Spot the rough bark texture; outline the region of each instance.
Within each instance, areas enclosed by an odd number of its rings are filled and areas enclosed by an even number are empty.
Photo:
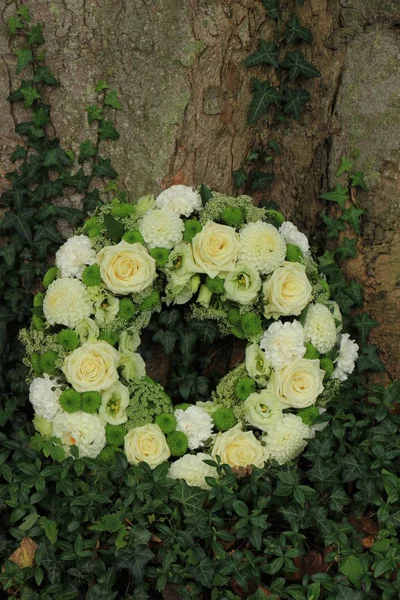
[[[400,110],[400,1],[396,0],[306,0],[302,9],[292,0],[281,2],[287,15],[295,9],[304,23],[313,30],[314,42],[303,52],[320,70],[323,78],[305,83],[312,96],[301,122],[273,127],[268,120],[255,131],[246,126],[250,75],[242,61],[255,48],[258,38],[270,39],[274,34],[274,25],[258,0],[27,0],[35,19],[45,22],[47,61],[62,85],[51,93],[52,125],[65,146],[76,150],[82,140],[93,135],[86,122],[84,107],[95,99],[94,85],[97,80],[108,78],[119,93],[125,109],[116,116],[121,139],[106,149],[132,197],[171,182],[205,183],[228,193],[232,192],[232,170],[239,168],[255,138],[278,140],[283,149],[275,164],[276,181],[267,193],[291,219],[312,235],[318,232],[323,204],[317,199],[321,189],[334,183],[334,174],[341,155],[359,151],[358,167],[365,172],[370,192],[357,195],[357,202],[365,211],[359,259],[348,265],[349,272],[366,283],[366,309],[381,323],[371,337],[380,347],[391,377],[399,376],[400,335],[400,266],[399,202]],[[18,140],[13,128],[22,115],[5,101],[9,90],[17,85],[4,21],[15,9],[14,2],[0,0],[2,19],[0,41],[0,179],[10,166],[8,157]]]

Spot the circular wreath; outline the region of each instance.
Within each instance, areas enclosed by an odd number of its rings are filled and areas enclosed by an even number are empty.
[[[277,211],[254,207],[250,196],[231,198],[203,187],[198,190],[177,184],[161,192],[157,198],[150,195],[141,198],[134,204],[115,200],[103,206],[57,251],[55,264],[43,278],[44,291],[35,295],[31,328],[21,332],[30,371],[30,398],[35,414],[33,424],[40,435],[62,455],[97,457],[112,462],[117,451],[122,449],[131,465],[144,461],[152,468],[169,459],[171,477],[185,479],[189,485],[208,486],[206,478],[216,476],[215,457],[232,467],[261,466],[273,459],[282,465],[296,457],[314,435],[322,409],[337,393],[341,382],[353,371],[358,347],[342,329],[342,320],[337,304],[329,300],[329,286],[313,260],[307,238]],[[222,378],[208,401],[174,405],[162,386],[146,376],[146,365],[138,351],[141,333],[148,325],[153,314],[172,304],[186,305],[185,317],[205,328],[210,321],[215,322],[221,335],[248,340],[244,361]]]

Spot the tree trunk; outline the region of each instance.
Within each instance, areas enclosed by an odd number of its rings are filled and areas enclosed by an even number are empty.
[[[277,203],[283,212],[311,235],[318,233],[323,204],[317,199],[321,189],[334,184],[334,174],[341,156],[359,151],[358,167],[364,171],[370,192],[359,194],[356,201],[365,211],[359,258],[348,265],[349,273],[366,284],[366,308],[381,324],[372,334],[372,340],[379,345],[390,376],[399,376],[400,334],[399,306],[400,298],[399,172],[400,126],[399,30],[400,10],[398,0],[306,0],[301,9],[295,0],[282,1],[284,14],[295,12],[314,35],[314,42],[302,51],[319,69],[323,77],[305,83],[312,97],[299,124],[294,121],[276,127],[268,120],[253,130],[246,125],[246,115],[250,99],[249,80],[257,71],[244,68],[244,59],[256,47],[258,38],[271,39],[276,35],[274,22],[267,18],[260,0],[27,0],[35,20],[45,22],[46,59],[61,84],[47,99],[52,107],[52,124],[64,147],[77,150],[81,141],[94,135],[86,120],[85,106],[95,101],[94,83],[107,78],[118,91],[124,108],[115,118],[121,139],[105,148],[132,198],[172,182],[203,183],[230,194],[233,190],[232,171],[241,166],[253,141],[275,139],[283,149],[275,161],[275,181],[266,195]],[[0,179],[10,167],[9,156],[19,140],[14,131],[15,123],[23,118],[23,109],[10,107],[5,98],[17,85],[5,22],[16,6],[3,0],[0,37]]]

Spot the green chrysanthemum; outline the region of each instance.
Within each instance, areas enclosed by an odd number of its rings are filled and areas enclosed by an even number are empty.
[[[94,265],[87,266],[84,270],[82,274],[82,280],[85,285],[89,287],[96,286],[100,285],[101,283],[100,266],[96,264],[92,264]]]
[[[101,234],[102,229],[98,221],[94,216],[86,221],[84,225],[83,230],[87,236],[91,239],[95,238]]]
[[[99,459],[105,462],[106,464],[111,465],[114,461],[115,457],[116,447],[114,446],[106,446],[106,447],[102,449],[98,457],[98,459]]]
[[[79,345],[79,338],[78,334],[74,331],[70,329],[64,329],[59,332],[58,337],[58,342],[65,350],[69,352],[75,350]]]
[[[149,311],[156,307],[160,302],[160,296],[158,291],[157,290],[153,290],[148,297],[143,300],[140,305],[140,310],[145,311]]]
[[[286,247],[286,260],[290,262],[299,262],[303,258],[303,254],[301,250],[297,245],[289,243]]]
[[[227,206],[222,213],[222,221],[229,226],[236,228],[243,224],[244,220],[244,215],[242,210],[239,207]]]
[[[117,342],[118,342],[119,338],[119,334],[113,331],[101,330],[99,336],[99,340],[101,340],[105,341],[114,347]]]
[[[187,452],[188,448],[188,437],[182,432],[174,431],[168,435],[167,439],[167,443],[169,447],[172,456],[177,457],[183,456]]]
[[[326,357],[320,360],[320,368],[325,371],[324,381],[330,378],[334,370],[334,365],[331,359],[330,359]]]
[[[43,318],[36,315],[33,315],[32,320],[32,324],[35,330],[36,329],[38,331],[44,331],[44,320]]]
[[[213,413],[212,416],[214,423],[215,427],[220,431],[226,431],[231,428],[235,426],[238,422],[232,410],[228,408],[220,408]]]
[[[273,224],[275,224],[279,226],[283,224],[285,222],[285,218],[283,214],[278,211],[271,209],[266,211],[266,219],[273,222]]]
[[[128,298],[123,298],[120,300],[119,307],[119,311],[117,315],[117,317],[125,321],[129,321],[133,316],[135,312],[135,307],[132,301]]]
[[[53,376],[56,372],[55,364],[58,357],[57,352],[49,350],[41,355],[40,360],[40,365],[43,372]]]
[[[144,244],[144,240],[142,235],[139,230],[136,230],[132,231],[125,232],[122,238],[126,242],[131,244],[138,243]]]
[[[192,239],[202,230],[202,226],[198,220],[194,219],[190,219],[186,221],[185,222],[184,227],[185,227],[183,235],[183,240],[187,242],[191,242]]]
[[[211,278],[208,276],[206,278],[206,286],[207,286],[209,290],[218,295],[220,295],[224,293],[224,281],[223,279],[219,277]]]
[[[119,203],[112,206],[111,210],[111,214],[113,217],[122,218],[128,217],[134,213],[136,209],[135,205],[130,203]]]
[[[99,408],[102,402],[102,398],[100,393],[95,391],[90,391],[88,392],[83,392],[81,395],[81,410],[88,413],[95,413]]]
[[[155,260],[158,267],[163,267],[167,264],[169,257],[170,252],[167,248],[156,247],[149,250],[149,252],[150,256]]]
[[[241,321],[241,314],[239,309],[237,308],[230,308],[228,312],[228,322],[235,326],[239,326]]]
[[[116,425],[107,424],[105,428],[106,438],[107,444],[116,447],[124,445],[124,438],[126,431],[123,425]]]
[[[176,429],[177,421],[174,415],[167,413],[162,413],[156,417],[155,422],[160,428],[163,433],[167,435],[172,433]]]
[[[34,308],[41,307],[43,304],[44,295],[42,292],[38,292],[34,297],[33,302],[33,306]]]
[[[254,392],[256,388],[255,383],[252,379],[248,377],[244,377],[238,381],[235,387],[235,393],[238,399],[242,401],[246,400],[249,395]]]
[[[66,389],[60,394],[59,401],[60,405],[63,410],[69,413],[73,413],[79,411],[81,407],[81,395],[73,389]]]
[[[306,408],[302,409],[298,412],[298,416],[302,419],[303,423],[310,426],[317,420],[320,414],[318,408],[315,406],[311,406]]]
[[[252,339],[256,338],[260,336],[262,332],[262,326],[260,317],[254,313],[245,313],[241,318],[240,324],[243,331],[247,338]]]
[[[184,411],[192,405],[188,403],[181,403],[174,406],[175,411],[176,410],[182,410]]]
[[[49,269],[44,276],[43,281],[43,286],[47,289],[52,282],[57,278],[59,273],[59,269],[58,268],[54,266]]]
[[[309,359],[318,359],[320,356],[319,352],[311,342],[307,342],[305,345],[306,349],[306,354],[305,352],[304,358]]]

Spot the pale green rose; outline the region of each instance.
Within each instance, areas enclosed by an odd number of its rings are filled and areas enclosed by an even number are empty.
[[[246,347],[245,359],[246,369],[250,377],[256,381],[259,385],[264,386],[267,384],[267,379],[270,373],[270,366],[265,354],[261,349],[258,344],[253,343]]]
[[[119,425],[125,423],[127,420],[125,410],[129,404],[129,389],[118,381],[111,387],[107,391],[102,394],[102,403],[99,409],[99,415],[101,420],[112,425]]]
[[[119,299],[110,294],[105,293],[103,300],[95,304],[95,319],[100,326],[102,326],[106,323],[110,321],[114,320],[119,311]]]
[[[255,392],[249,395],[243,405],[245,420],[251,425],[263,431],[267,431],[271,427],[280,419],[282,418],[282,410],[280,402],[274,395],[270,389],[266,389],[259,392]]]
[[[184,242],[180,242],[170,251],[168,263],[165,268],[167,275],[174,277],[175,282],[182,281],[182,283],[187,281],[191,276],[198,272],[198,270],[194,262],[192,248],[191,244]]]
[[[52,422],[43,417],[36,415],[33,420],[33,424],[36,430],[43,437],[47,439],[53,437],[53,426]]]
[[[92,341],[98,339],[99,333],[99,329],[97,325],[94,320],[90,318],[85,318],[75,327],[75,331],[78,335],[81,343]]]
[[[245,305],[249,304],[256,298],[261,286],[261,278],[256,270],[242,262],[237,264],[233,271],[229,272],[226,277],[224,282],[224,286],[227,297],[231,300]]]
[[[191,278],[186,280],[176,279],[173,272],[172,275],[165,288],[165,295],[163,299],[168,306],[173,303],[174,304],[185,304],[192,298],[193,294],[192,286],[191,282]]]
[[[137,330],[132,327],[126,329],[120,334],[119,341],[119,351],[122,353],[126,351],[131,352],[135,352],[141,343],[141,339]]]
[[[120,371],[123,378],[127,381],[129,381],[135,378],[140,378],[146,375],[145,361],[143,359],[140,354],[126,351],[121,354],[118,367],[123,367]]]
[[[136,212],[140,214],[143,214],[151,210],[155,207],[155,199],[153,194],[148,194],[150,195],[141,196],[143,197],[139,198],[136,204]]]

